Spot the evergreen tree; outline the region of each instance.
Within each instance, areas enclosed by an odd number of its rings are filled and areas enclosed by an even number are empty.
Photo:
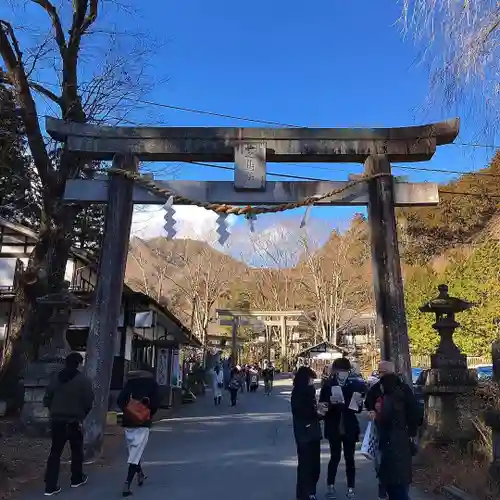
[[[38,226],[39,212],[38,179],[32,166],[30,158],[26,151],[26,142],[23,125],[19,115],[14,97],[9,87],[0,82],[0,213],[1,217],[36,228]]]
[[[104,216],[105,210],[103,205],[91,205],[84,208],[77,214],[73,231],[73,246],[90,252],[97,258],[99,254],[99,250],[103,233],[104,225]]]
[[[38,229],[40,216],[40,194],[39,190],[40,182],[32,163],[27,147],[23,124],[18,111],[13,93],[7,85],[0,82],[0,217],[25,225],[34,229]],[[77,248],[85,249],[97,255],[102,235],[103,227],[104,207],[95,205],[83,208],[76,217],[73,233],[73,245]],[[58,162],[57,151],[53,156],[54,161]]]

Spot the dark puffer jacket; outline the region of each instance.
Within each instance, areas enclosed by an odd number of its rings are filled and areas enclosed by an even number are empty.
[[[49,410],[52,421],[76,422],[83,422],[93,406],[94,396],[91,383],[87,377],[76,369],[65,368],[54,375],[46,391],[43,402]]]
[[[419,411],[416,400],[410,387],[395,374],[385,376],[371,388],[367,395],[365,406],[370,411],[374,411],[377,400],[381,402],[382,409],[378,413],[375,421],[379,437],[380,462],[378,472],[379,480],[386,485],[409,485],[412,481],[412,444],[410,439],[416,436],[419,423]]]
[[[321,440],[321,427],[319,417],[317,411],[317,407],[314,386],[295,386],[292,391],[291,398],[291,405],[293,421],[294,436],[297,444],[302,444]]]
[[[141,370],[129,373],[127,382],[120,394],[117,401],[119,408],[124,412],[121,426],[130,428],[143,427],[150,427],[152,423],[152,418],[144,423],[138,424],[128,418],[125,410],[127,405],[131,398],[142,402],[150,409],[151,417],[158,411],[160,400],[159,387],[153,376],[150,372]]]

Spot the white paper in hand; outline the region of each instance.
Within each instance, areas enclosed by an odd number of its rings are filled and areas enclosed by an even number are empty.
[[[339,386],[332,386],[331,389],[331,393],[330,400],[331,404],[342,404],[345,402],[342,390],[343,389]]]
[[[360,393],[358,392],[354,392],[351,398],[351,400],[348,408],[351,410],[355,411],[359,411],[360,409],[362,397]]]

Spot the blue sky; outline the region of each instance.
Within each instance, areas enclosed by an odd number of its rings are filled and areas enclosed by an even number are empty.
[[[396,23],[401,5],[395,0],[353,0],[349,1],[321,0],[306,2],[295,0],[253,0],[249,2],[230,2],[226,0],[150,0],[137,8],[140,15],[114,14],[113,20],[121,29],[146,31],[165,42],[150,61],[149,71],[153,79],[169,79],[155,87],[146,99],[160,103],[306,126],[343,127],[401,126],[442,120],[456,115],[461,110],[444,110],[438,105],[427,107],[428,77],[425,65],[419,63],[419,53],[410,40],[405,42]],[[452,146],[441,147],[432,161],[411,166],[466,171],[484,168],[492,154],[492,149]],[[242,121],[155,108],[156,124],[186,126],[253,126]],[[361,166],[341,164],[289,165],[268,165],[272,171],[339,180],[346,179],[349,172],[361,172]],[[231,172],[183,164],[176,174],[179,179],[205,180],[231,179]],[[349,219],[358,208],[315,208],[312,215],[326,229]],[[454,177],[450,175],[396,169],[396,175],[408,175],[411,180],[443,182]],[[459,142],[467,143],[476,139],[475,122],[463,120]],[[38,7],[29,9],[29,21],[45,27],[46,21]],[[269,217],[269,223],[288,218],[297,218],[297,213]],[[8,8],[0,6],[0,16],[11,19]],[[20,41],[29,43],[23,34]]]

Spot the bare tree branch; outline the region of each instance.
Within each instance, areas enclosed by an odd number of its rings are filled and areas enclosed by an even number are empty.
[[[37,92],[45,96],[56,104],[61,106],[62,101],[60,96],[58,96],[53,92],[46,88],[42,85],[33,81],[29,81],[29,86]]]
[[[497,0],[466,1],[446,0],[403,0],[401,22],[405,34],[411,33],[417,44],[422,48],[423,58],[429,65],[431,90],[435,95],[435,101],[443,101],[447,107],[470,105],[478,111],[485,122],[492,120],[496,126],[499,118],[498,99],[500,88],[497,76],[500,69],[499,59],[500,37],[500,5]]]
[[[48,0],[32,0],[32,2],[41,6],[47,13],[51,20],[52,25],[55,33],[54,37],[59,49],[61,57],[64,59],[66,53],[67,47],[66,41],[60,18],[54,5]]]
[[[0,55],[5,63],[9,79],[13,84],[16,90],[21,106],[26,134],[31,153],[42,183],[46,186],[50,184],[52,172],[52,168],[50,159],[45,148],[43,137],[38,119],[36,104],[30,91],[30,87],[22,60],[22,53],[11,25],[4,20],[0,20]]]

